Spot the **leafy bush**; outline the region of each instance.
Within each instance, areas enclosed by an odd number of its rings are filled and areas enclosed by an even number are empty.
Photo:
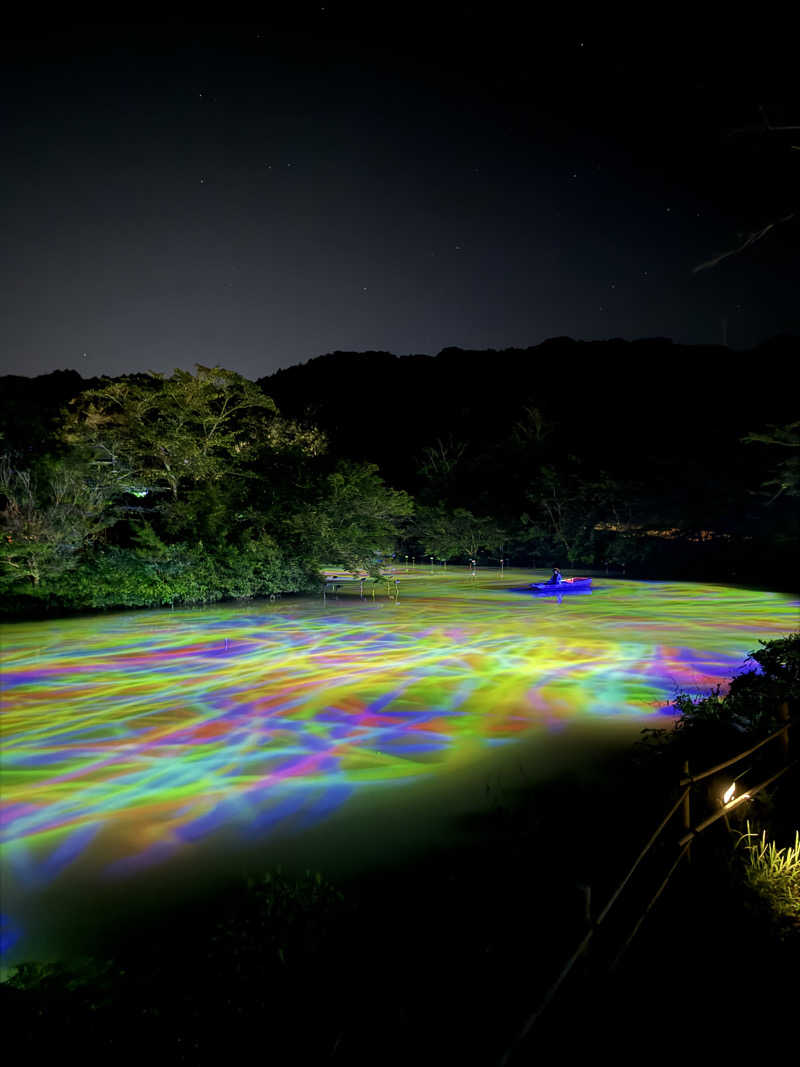
[[[718,758],[727,751],[741,748],[743,739],[756,740],[774,731],[781,723],[781,704],[786,703],[795,709],[800,695],[800,631],[784,637],[760,642],[761,648],[750,652],[745,662],[755,664],[754,669],[745,671],[732,679],[726,692],[719,685],[701,697],[679,691],[673,699],[672,706],[679,716],[671,730],[647,729],[642,731],[645,747],[649,750],[666,749],[679,758]]]
[[[204,604],[228,598],[244,598],[310,591],[318,585],[315,568],[307,562],[286,557],[274,541],[266,537],[231,546],[218,546],[208,551],[202,544],[164,544],[152,532],[140,538],[137,547],[107,546],[86,554],[75,567],[56,581],[18,588],[6,604],[7,614],[33,613],[133,607],[154,607],[179,604]]]
[[[279,868],[276,872],[267,872],[261,879],[249,878],[244,889],[230,905],[224,918],[218,922],[210,947],[210,958],[215,967],[230,976],[242,974],[250,980],[263,971],[269,971],[277,964],[284,966],[301,962],[305,956],[318,952],[325,945],[329,921],[341,909],[343,894],[319,873],[306,872],[301,878],[286,877]]]

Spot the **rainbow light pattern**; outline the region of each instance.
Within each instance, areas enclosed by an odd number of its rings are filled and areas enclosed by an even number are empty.
[[[224,828],[248,838],[299,830],[338,808],[357,790],[415,781],[479,759],[486,748],[561,727],[579,717],[639,719],[661,713],[677,687],[700,690],[729,679],[758,640],[796,628],[798,601],[780,594],[702,585],[598,580],[590,595],[566,598],[527,596],[518,589],[532,574],[426,570],[399,575],[400,600],[359,598],[357,584],[337,598],[236,604],[194,610],[152,611],[3,626],[2,875],[27,891],[51,884],[102,836],[114,846],[102,850],[102,877],[117,877],[162,860]]]

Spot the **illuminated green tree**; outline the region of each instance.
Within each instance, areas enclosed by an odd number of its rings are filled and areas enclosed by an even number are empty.
[[[471,559],[477,558],[479,551],[498,551],[502,546],[506,535],[493,519],[476,516],[467,509],[457,508],[451,511],[443,507],[421,509],[415,524],[415,533],[424,553],[442,559],[464,556]]]
[[[0,537],[1,585],[6,588],[22,582],[38,586],[43,579],[52,580],[77,565],[81,552],[97,540],[115,519],[109,493],[88,481],[86,471],[69,459],[49,462],[37,473],[17,469],[5,455],[0,461]]]
[[[111,380],[99,388],[85,392],[73,401],[63,430],[67,443],[87,448],[101,481],[123,490],[167,491],[175,500],[185,484],[218,482],[230,474],[232,460],[236,465],[269,442],[276,416],[276,406],[255,384],[228,370],[198,366],[196,375],[177,369],[169,379],[161,375]]]
[[[318,565],[325,563],[342,566],[354,571],[362,569],[378,572],[378,558],[391,553],[413,509],[413,499],[404,492],[388,488],[381,479],[376,466],[342,462],[316,486],[312,498],[289,519],[285,528],[302,557],[313,561]]]

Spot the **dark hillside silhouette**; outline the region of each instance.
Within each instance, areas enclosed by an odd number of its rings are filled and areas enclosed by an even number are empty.
[[[259,382],[287,415],[310,417],[329,433],[335,446],[347,454],[377,462],[389,480],[413,489],[419,450],[448,435],[479,448],[503,439],[526,406],[536,406],[557,428],[553,447],[591,457],[595,464],[624,465],[632,476],[658,477],[658,467],[667,459],[704,457],[707,462],[720,460],[747,430],[764,423],[789,422],[796,407],[778,376],[800,353],[800,339],[778,338],[748,352],[734,352],[720,346],[681,346],[663,338],[588,342],[556,337],[529,349],[483,350],[444,349],[436,357],[414,356],[396,357],[384,352],[335,352],[280,371]]]

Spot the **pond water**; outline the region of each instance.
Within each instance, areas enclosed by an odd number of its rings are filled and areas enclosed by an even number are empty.
[[[236,603],[200,609],[147,611],[3,626],[2,898],[4,962],[82,950],[98,927],[233,877],[245,869],[282,862],[336,873],[406,856],[449,833],[455,815],[481,808],[490,782],[542,781],[614,747],[630,745],[643,725],[659,725],[677,688],[701,692],[729,679],[758,641],[796,628],[798,601],[783,594],[698,584],[595,579],[591,593],[541,596],[522,591],[532,573],[420,570],[399,574],[399,599],[360,597],[357,583],[336,597]]]

